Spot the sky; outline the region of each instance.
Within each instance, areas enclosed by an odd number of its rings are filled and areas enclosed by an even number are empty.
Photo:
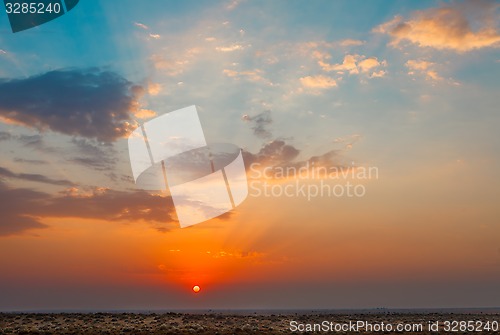
[[[0,311],[29,310],[78,310],[392,308],[500,307],[500,178],[499,98],[500,80],[500,3],[495,1],[242,1],[81,1],[74,9],[49,23],[13,34],[2,3],[0,22]],[[126,138],[142,124],[156,117],[195,104],[206,138],[209,143],[230,143],[242,149],[249,189],[245,202],[217,218],[181,229],[169,191],[144,191],[134,184]],[[293,172],[313,166],[329,173],[303,176]],[[196,295],[192,290],[194,284],[202,288]],[[358,193],[348,195],[348,184]]]

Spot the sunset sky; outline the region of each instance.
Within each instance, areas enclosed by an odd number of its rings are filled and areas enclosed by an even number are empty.
[[[49,23],[16,34],[11,31],[3,3],[0,7],[0,311],[25,310],[62,310],[201,309],[491,307],[500,305],[500,93],[500,1],[243,1],[100,1],[82,0],[72,11]],[[331,178],[322,175],[300,180],[291,176],[260,178],[248,168],[249,196],[238,208],[219,217],[181,230],[169,193],[139,190],[133,182],[126,137],[144,121],[195,104],[208,142],[233,144],[243,149],[246,166],[257,164],[259,169],[303,166],[314,162],[316,166],[356,173],[372,166],[379,173],[371,178]],[[265,196],[263,182],[280,189],[288,185],[363,185],[364,196]],[[191,289],[195,284],[202,288],[196,295]]]

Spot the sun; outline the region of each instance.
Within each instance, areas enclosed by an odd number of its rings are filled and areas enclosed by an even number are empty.
[[[200,286],[196,285],[191,289],[196,293],[200,292],[201,289]]]

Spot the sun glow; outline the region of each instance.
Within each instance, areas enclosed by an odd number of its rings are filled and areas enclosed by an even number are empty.
[[[196,293],[200,292],[201,288],[197,285],[193,287],[192,290]]]

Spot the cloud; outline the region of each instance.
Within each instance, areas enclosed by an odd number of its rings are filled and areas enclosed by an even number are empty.
[[[259,153],[253,154],[247,151],[243,151],[244,159],[245,163],[247,167],[254,163],[259,163],[263,165],[270,166],[276,166],[285,164],[291,161],[297,157],[300,152],[301,151],[291,145],[287,144],[284,140],[279,140],[277,139],[265,144],[258,152]]]
[[[436,71],[430,70],[432,71],[427,71],[427,77],[433,80],[440,80],[442,79],[438,74]]]
[[[82,138],[78,139],[74,138],[71,142],[74,146],[72,153],[77,153],[78,155],[72,158],[68,158],[68,161],[94,168],[99,171],[107,171],[112,169],[116,161],[116,151],[112,145],[104,143],[103,145],[94,140],[90,140]]]
[[[332,78],[326,76],[320,75],[316,75],[318,76],[308,76],[300,78],[300,81],[303,86],[307,88],[324,89],[335,87],[337,87],[337,82]]]
[[[225,52],[230,52],[239,50],[243,50],[245,48],[241,45],[237,44],[235,44],[228,46],[224,46],[216,47],[215,49],[216,51]]]
[[[286,143],[284,140],[277,139],[263,145],[259,152],[254,154],[247,151],[242,152],[247,170],[252,166],[253,169],[272,167],[270,168],[280,167],[284,171],[288,171],[282,177],[287,177],[288,172],[292,174],[299,169],[304,167],[309,168],[317,168],[324,167],[328,169],[333,167],[339,170],[350,168],[340,163],[341,158],[340,154],[341,150],[337,150],[333,149],[319,155],[312,156],[304,160],[296,160],[301,151],[294,146]],[[358,138],[352,138],[349,143],[345,144],[352,146],[356,142]]]
[[[174,207],[170,197],[165,197],[148,193],[144,191],[118,191],[99,188],[95,188],[86,194],[75,188],[72,188],[60,195],[52,195],[27,189],[14,189],[9,187],[4,183],[0,181],[0,210],[2,214],[2,220],[0,220],[0,236],[20,234],[30,229],[48,227],[42,223],[44,218],[72,218],[95,219],[120,222],[132,222],[140,220],[153,223],[160,223],[164,232],[168,228],[168,224],[174,222]]]
[[[20,135],[16,138],[25,146],[30,147],[37,148],[43,145],[43,137],[40,135]]]
[[[332,56],[328,53],[323,51],[317,50],[313,50],[312,53],[312,57],[319,60],[324,60],[332,58],[330,57]]]
[[[6,141],[12,139],[12,135],[10,133],[2,131],[0,131],[0,141]]]
[[[334,140],[333,142],[337,144],[341,144],[344,145],[346,150],[348,150],[352,149],[353,145],[359,141],[361,140],[362,136],[359,134],[355,134],[345,137],[339,137],[335,139]]]
[[[158,83],[154,83],[150,82],[147,86],[147,90],[148,94],[152,95],[154,96],[159,94],[162,90],[162,85]]]
[[[421,74],[425,74],[427,79],[438,80],[442,79],[438,74],[436,70],[434,69],[435,63],[430,62],[423,60],[408,60],[405,65],[408,67],[409,71],[408,74],[410,75]]]
[[[134,116],[139,119],[146,119],[151,118],[157,115],[158,114],[154,111],[146,109],[140,109],[134,113]]]
[[[322,59],[318,60],[318,63],[324,71],[329,72],[336,72],[339,74],[344,74],[346,71],[350,74],[369,74],[369,78],[380,77],[385,76],[385,71],[378,69],[381,67],[386,67],[388,63],[384,60],[380,61],[375,57],[370,57],[366,58],[366,56],[354,54],[345,54],[342,64],[330,64],[326,62]]]
[[[42,135],[37,134],[35,135],[13,135],[13,137],[12,138],[20,142],[23,146],[27,148],[36,150],[45,153],[56,153],[60,150],[57,148],[55,148],[46,144]]]
[[[272,135],[270,131],[266,128],[273,123],[270,109],[263,112],[254,116],[250,116],[245,114],[242,118],[243,120],[252,124],[252,129],[254,130],[254,134],[258,137],[263,138],[270,138]]]
[[[341,46],[347,47],[348,46],[359,46],[365,44],[365,41],[350,39],[347,39],[340,41],[339,44]]]
[[[5,236],[18,234],[27,230],[34,229],[46,228],[47,226],[28,214],[29,210],[33,203],[42,202],[49,197],[44,193],[26,189],[9,189],[6,184],[0,181],[0,203],[0,211],[2,214],[2,220],[0,220],[0,236]]]
[[[359,72],[356,63],[356,62],[359,57],[358,55],[353,55],[347,54],[344,58],[342,64],[336,64],[332,65],[322,61],[318,61],[318,63],[323,69],[323,70],[328,72],[333,71],[341,72],[346,71],[352,74],[360,73]]]
[[[263,71],[258,69],[257,69],[250,71],[237,71],[228,69],[224,69],[222,73],[228,77],[239,79],[242,78],[253,82],[262,81],[269,83],[262,75]]]
[[[90,194],[77,194],[58,196],[54,197],[31,212],[42,217],[72,217],[98,219],[113,221],[128,221],[130,222],[140,220],[160,222],[166,223],[173,222],[174,207],[170,197],[166,197],[149,193],[144,191],[121,191],[99,188],[94,188]]]
[[[389,35],[392,40],[390,46],[400,47],[403,41],[415,44],[421,47],[429,47],[441,50],[452,50],[458,52],[465,52],[477,49],[500,46],[500,34],[497,29],[498,16],[497,11],[499,4],[492,1],[484,1],[476,0],[461,3],[455,2],[448,4],[443,4],[439,7],[413,12],[407,20],[400,16],[378,26],[372,31]]]
[[[113,72],[96,69],[71,69],[51,71],[44,74],[21,79],[0,80],[0,116],[7,120],[32,128],[43,130],[49,129],[63,134],[80,136],[110,142],[127,135],[134,126],[131,122],[131,112],[137,110],[138,106],[137,99],[142,93],[142,88],[133,85],[124,78]]]
[[[189,60],[185,59],[174,59],[166,58],[162,55],[158,54],[154,54],[151,56],[151,60],[155,68],[162,71],[169,76],[176,76],[184,72],[185,69],[189,63]]]
[[[227,11],[228,10],[232,10],[239,6],[242,1],[240,0],[234,0],[230,1],[226,6]]]
[[[15,173],[8,169],[0,166],[0,177],[11,178],[27,181],[42,183],[59,186],[75,186],[75,184],[68,180],[60,180],[52,179],[43,175],[37,174]]]
[[[147,30],[150,28],[146,25],[138,22],[134,22],[134,24],[135,26],[145,30]]]
[[[48,162],[43,160],[33,159],[15,158],[14,161],[20,163],[30,164],[37,165],[43,165],[48,164]]]
[[[373,68],[380,66],[380,62],[378,61],[376,57],[370,57],[359,62],[358,65],[362,72],[367,72],[371,70]]]
[[[434,65],[434,63],[422,60],[409,60],[406,62],[406,66],[411,70],[425,71]]]
[[[386,71],[382,70],[377,71],[373,72],[370,76],[370,78],[381,78],[385,76],[386,75]]]

